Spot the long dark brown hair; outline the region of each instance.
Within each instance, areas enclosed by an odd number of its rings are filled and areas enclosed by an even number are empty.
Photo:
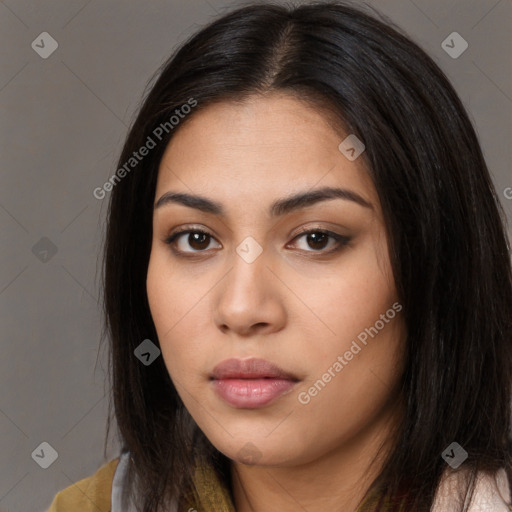
[[[344,2],[323,2],[298,5],[250,4],[224,14],[191,37],[159,70],[150,82],[138,114],[129,131],[117,165],[120,169],[152,137],[157,145],[133,167],[112,185],[107,222],[104,261],[105,336],[108,340],[112,401],[123,451],[131,454],[129,478],[141,511],[155,512],[172,498],[179,499],[192,485],[192,469],[196,458],[213,465],[229,488],[229,460],[209,443],[180,400],[161,357],[147,367],[134,356],[134,350],[146,338],[159,345],[147,300],[146,277],[151,248],[153,204],[159,164],[168,141],[196,112],[216,102],[241,101],[249,96],[280,90],[328,110],[367,146],[362,158],[379,195],[386,225],[391,262],[408,334],[400,390],[405,409],[394,446],[372,488],[380,487],[393,503],[405,505],[407,512],[428,512],[447,464],[440,455],[454,441],[469,453],[462,467],[471,471],[464,490],[470,497],[478,470],[491,474],[503,467],[511,474],[512,281],[509,243],[505,233],[506,220],[495,191],[476,134],[461,101],[444,73],[420,47],[378,12]],[[169,121],[175,110],[197,101],[191,112],[171,128]],[[154,131],[165,122],[168,130]]]

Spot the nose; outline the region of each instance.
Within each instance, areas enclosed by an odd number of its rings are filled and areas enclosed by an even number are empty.
[[[235,252],[231,260],[232,266],[216,289],[216,294],[214,300],[214,322],[221,331],[226,334],[231,332],[244,337],[250,336],[254,334],[268,334],[276,332],[282,329],[286,322],[286,310],[284,302],[284,295],[287,289],[276,276],[275,272],[269,266],[269,259],[264,249],[255,261],[248,263]]]

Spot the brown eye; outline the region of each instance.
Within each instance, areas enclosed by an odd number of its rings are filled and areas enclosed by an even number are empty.
[[[314,229],[316,230],[304,231],[293,240],[305,239],[306,248],[301,248],[306,252],[318,252],[326,254],[337,251],[350,242],[350,238],[326,230]],[[329,245],[329,241],[332,241],[330,249],[325,250]]]
[[[187,241],[192,248],[196,250],[203,250],[207,248],[210,242],[210,236],[205,233],[189,233]]]
[[[304,231],[293,239],[295,241],[305,239],[305,247],[299,248],[304,252],[324,254],[329,254],[337,251],[350,242],[350,238],[327,230],[315,229],[316,230]],[[172,247],[174,252],[178,254],[190,254],[206,252],[210,246],[211,242],[215,240],[214,236],[207,232],[199,229],[184,229],[173,234],[163,241]],[[297,245],[296,243],[291,245]]]
[[[183,230],[173,234],[166,239],[165,243],[176,247],[176,251],[180,253],[187,253],[204,252],[209,246],[212,240],[214,240],[213,236],[206,232],[198,229],[192,230]],[[185,237],[186,233],[189,237]]]
[[[312,249],[319,250],[324,249],[327,244],[329,240],[329,236],[324,233],[311,233],[306,236],[306,240],[308,244]]]

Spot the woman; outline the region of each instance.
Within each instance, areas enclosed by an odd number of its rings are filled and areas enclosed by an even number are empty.
[[[95,196],[111,193],[105,252],[105,313],[111,349],[113,401],[124,452],[91,477],[58,494],[50,510],[194,511],[342,510],[347,511],[511,511],[510,379],[512,363],[512,276],[503,216],[474,130],[455,91],[434,61],[395,27],[347,4],[332,2],[289,7],[261,3],[232,11],[195,34],[163,67],[129,133],[115,174]]]

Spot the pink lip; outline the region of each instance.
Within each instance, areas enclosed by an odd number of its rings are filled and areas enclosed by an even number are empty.
[[[212,384],[219,396],[234,407],[251,409],[264,406],[291,389],[298,380],[294,375],[286,372],[270,362],[260,359],[253,358],[244,360],[238,359],[227,359],[215,367],[211,375]]]

